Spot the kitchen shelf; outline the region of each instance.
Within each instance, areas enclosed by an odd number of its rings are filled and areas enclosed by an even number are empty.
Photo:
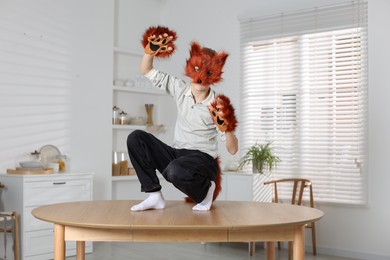
[[[138,179],[137,175],[124,175],[120,176],[111,176],[111,178],[112,182],[121,181],[131,181],[135,180],[138,181]],[[162,180],[165,178],[157,171],[157,177]]]
[[[114,46],[113,50],[115,51],[113,52],[124,54],[133,56],[138,57],[142,57],[143,55],[143,54],[136,52],[130,49],[120,47],[116,46]]]
[[[124,181],[129,180],[127,181],[134,180],[138,180],[138,177],[135,175],[126,175],[122,176],[112,176],[112,180],[113,182],[116,181]]]
[[[136,129],[146,130],[147,126],[145,125],[112,125],[112,129],[119,130],[138,130]]]
[[[168,140],[173,134],[173,128],[166,129],[166,125],[172,124],[175,111],[170,103],[166,102],[169,96],[165,90],[161,90],[153,86],[150,80],[140,74],[139,65],[145,54],[140,42],[132,36],[137,35],[145,29],[142,24],[135,22],[130,12],[135,12],[142,9],[137,7],[135,10],[133,4],[126,0],[115,0],[115,10],[113,26],[113,40],[110,46],[112,49],[112,81],[106,88],[111,88],[110,95],[112,99],[111,108],[117,107],[121,111],[127,112],[127,118],[131,124],[124,125],[116,124],[112,124],[112,120],[107,122],[111,122],[111,147],[113,152],[127,151],[127,138],[133,131],[140,130],[150,133],[163,140]],[[146,195],[140,191],[140,185],[136,176],[132,175],[126,175],[114,176],[110,172],[111,188],[111,199],[143,199]],[[148,127],[142,119],[147,118],[148,112],[145,107],[145,104],[154,104],[152,115],[155,125]],[[146,19],[152,23],[158,23],[158,17],[154,17]],[[128,166],[130,167],[131,163],[127,155]]]
[[[113,86],[113,90],[116,91],[128,92],[145,94],[160,95],[166,95],[166,92],[163,91],[155,88],[149,88],[133,87],[117,86]]]

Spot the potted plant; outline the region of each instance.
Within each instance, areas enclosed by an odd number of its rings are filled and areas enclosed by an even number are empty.
[[[240,170],[247,164],[252,163],[253,173],[258,173],[263,174],[264,168],[266,166],[270,172],[276,165],[280,160],[278,156],[274,155],[271,145],[272,143],[271,141],[264,144],[256,144],[250,147],[245,155],[241,158],[239,166]]]

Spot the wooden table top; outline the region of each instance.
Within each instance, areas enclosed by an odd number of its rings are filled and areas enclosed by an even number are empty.
[[[161,210],[153,210],[134,212],[130,211],[130,207],[140,201],[116,200],[109,201],[92,201],[63,203],[44,206],[35,209],[31,212],[35,217],[41,220],[67,226],[97,228],[122,229],[226,229],[266,228],[272,226],[284,226],[299,225],[312,222],[320,219],[324,214],[321,210],[308,207],[286,204],[251,202],[215,201],[210,211],[192,211],[193,204],[182,201],[167,201],[167,205],[165,209]]]

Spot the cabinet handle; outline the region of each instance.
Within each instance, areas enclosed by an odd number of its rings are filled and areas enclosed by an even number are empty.
[[[66,184],[66,182],[53,182],[53,185],[62,185]]]

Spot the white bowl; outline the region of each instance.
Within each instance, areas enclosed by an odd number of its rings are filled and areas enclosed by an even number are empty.
[[[20,166],[23,168],[43,168],[43,164],[41,162],[37,161],[26,161],[22,162],[19,162]]]
[[[133,125],[145,125],[145,121],[146,122],[144,117],[134,117],[130,118],[130,124]]]

